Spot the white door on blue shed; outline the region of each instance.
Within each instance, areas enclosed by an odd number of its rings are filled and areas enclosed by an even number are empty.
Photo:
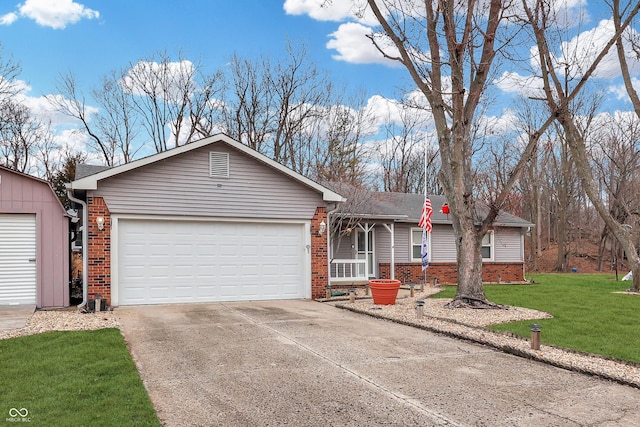
[[[0,214],[0,305],[36,304],[36,285],[37,281],[36,266],[36,214]]]
[[[259,300],[305,298],[310,291],[310,281],[305,273],[309,251],[305,244],[305,223],[259,223],[208,221],[127,219],[118,219],[117,232],[117,290],[113,304],[126,305],[198,302]]]

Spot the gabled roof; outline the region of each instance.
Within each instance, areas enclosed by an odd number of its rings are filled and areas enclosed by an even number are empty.
[[[424,195],[418,194],[383,192],[370,192],[365,196],[361,195],[350,198],[351,207],[344,206],[350,215],[374,219],[384,219],[402,222],[418,224],[421,215],[424,202]],[[441,195],[430,195],[429,197],[433,208],[432,223],[437,224],[452,224],[451,215],[447,215],[441,212],[442,205],[446,203],[446,198]],[[520,227],[524,228],[534,226],[532,223],[502,210],[494,222],[494,226]],[[478,203],[476,209],[480,218],[486,216],[488,209],[483,205]],[[363,200],[357,203],[358,198]]]
[[[41,183],[47,186],[50,190],[65,216],[70,216],[67,212],[62,203],[56,194],[50,182],[41,178],[36,177],[25,173],[14,170],[0,165],[0,171],[4,171],[12,173],[22,177],[36,181]]]
[[[221,142],[257,160],[291,178],[322,194],[324,202],[343,202],[346,200],[341,195],[317,183],[265,156],[251,148],[223,134],[218,134],[176,148],[159,153],[122,165],[104,170],[95,169],[93,174],[80,177],[74,181],[70,185],[73,190],[97,190],[99,181],[157,162],[194,150],[204,147],[208,145]]]
[[[25,173],[0,165],[0,171],[4,171],[13,173],[17,175],[37,181],[41,182],[51,187],[51,184],[47,181],[41,178],[36,177]]]

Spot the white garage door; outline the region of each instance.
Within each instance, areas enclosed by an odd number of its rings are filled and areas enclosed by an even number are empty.
[[[0,214],[0,305],[31,304],[36,304],[36,227],[35,214]]]
[[[118,224],[118,304],[125,305],[187,302],[230,301],[304,298],[305,294],[305,258],[308,252],[304,244],[304,224],[250,223],[145,220],[119,219]]]

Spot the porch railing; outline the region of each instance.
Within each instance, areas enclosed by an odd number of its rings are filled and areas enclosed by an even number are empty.
[[[333,259],[330,264],[330,282],[353,281],[366,281],[368,278],[366,272],[366,259]]]

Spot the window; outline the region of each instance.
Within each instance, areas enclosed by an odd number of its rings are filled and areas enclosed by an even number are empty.
[[[493,231],[489,231],[483,236],[482,243],[482,248],[481,248],[483,260],[493,260],[493,249],[494,235]]]
[[[229,153],[217,152],[209,152],[210,162],[210,177],[223,178],[229,178]]]
[[[411,228],[411,261],[416,262],[422,262],[421,252],[422,242],[422,238],[423,230],[420,228]],[[430,241],[431,236],[430,233],[427,233],[427,241],[428,255],[429,261],[431,260]]]

